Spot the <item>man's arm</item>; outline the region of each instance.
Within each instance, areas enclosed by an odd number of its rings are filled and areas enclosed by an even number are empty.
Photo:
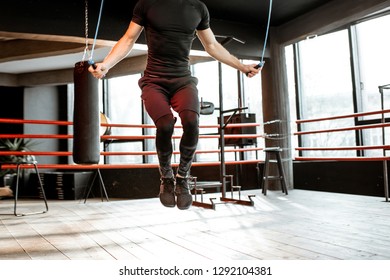
[[[234,56],[229,53],[216,39],[211,29],[209,28],[204,30],[197,30],[197,34],[203,46],[208,54],[217,60],[234,68],[240,71],[245,74],[249,77],[255,76],[261,69],[255,69],[256,64],[248,65],[242,63]]]
[[[127,30],[125,34],[121,38],[114,46],[109,53],[101,63],[96,63],[96,69],[92,69],[94,68],[90,66],[89,71],[97,78],[103,78],[110,69],[127,56],[132,49],[135,43],[142,31],[143,27],[131,21]]]

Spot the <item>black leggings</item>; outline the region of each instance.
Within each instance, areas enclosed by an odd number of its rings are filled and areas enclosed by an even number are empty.
[[[199,134],[199,117],[198,113],[190,110],[184,110],[179,114],[183,128],[183,134],[181,139],[179,148],[180,152],[180,161],[177,173],[181,176],[186,177],[189,175],[192,162],[197,146]],[[172,143],[172,137],[176,120],[170,113],[158,119],[156,123],[157,130],[156,137],[156,146],[160,167],[160,173],[162,177],[173,177],[174,173],[171,164],[171,158],[173,150]]]

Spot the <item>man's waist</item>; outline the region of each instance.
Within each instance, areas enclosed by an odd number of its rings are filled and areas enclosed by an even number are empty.
[[[158,68],[156,69],[151,67],[147,67],[144,73],[144,75],[146,75],[150,77],[169,78],[178,77],[182,77],[191,76],[191,72],[188,67],[178,68],[170,68],[172,67],[166,68]]]

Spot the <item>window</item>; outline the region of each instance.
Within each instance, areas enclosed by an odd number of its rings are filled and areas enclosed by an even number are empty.
[[[248,107],[247,113],[255,114],[256,122],[261,125],[256,127],[256,134],[260,135],[264,135],[263,117],[262,102],[262,86],[261,73],[252,78],[243,77],[242,81],[243,85],[243,91],[242,102],[244,107]],[[246,152],[245,155],[246,159],[250,160],[259,159],[259,158],[264,160],[264,152],[254,152]],[[257,138],[257,147],[265,147],[264,138]],[[258,63],[258,61],[245,60],[244,63],[247,64]]]
[[[385,85],[390,84],[389,66],[390,64],[390,55],[389,51],[390,45],[390,38],[388,35],[388,26],[390,26],[390,15],[370,20],[357,24],[354,30],[356,33],[357,57],[358,61],[357,66],[357,79],[358,89],[357,87],[359,111],[364,112],[373,111],[377,111],[382,108],[381,95],[378,87]],[[382,138],[382,128],[364,130],[362,134],[363,145],[380,145],[383,143]],[[386,88],[383,92],[383,108],[390,108],[390,90]],[[372,123],[381,121],[381,115],[370,115],[363,118],[364,123]],[[371,156],[378,156],[382,155],[382,150],[367,150],[364,155]],[[385,132],[385,139],[387,145],[390,139],[390,132],[386,127]],[[388,118],[390,115],[388,114],[384,117]]]
[[[215,107],[219,108],[219,95],[218,72],[218,64],[214,60],[209,62],[200,63],[193,65],[193,75],[198,78],[199,82],[198,81],[199,99],[205,101],[213,103]],[[199,140],[197,150],[214,150],[218,149],[218,139],[214,138],[200,138]],[[211,115],[200,115],[200,125],[217,125],[217,121],[219,114],[219,110],[214,110],[214,113]],[[200,153],[195,156],[195,161],[218,161],[219,159],[218,154],[214,153]],[[200,131],[200,136],[205,135],[217,135],[218,130],[213,128],[201,128]]]
[[[387,34],[387,28],[390,24],[390,15],[386,15],[369,19],[351,26],[347,29],[335,32],[308,40],[302,41],[294,45],[293,55],[291,46],[286,47],[286,53],[288,73],[289,91],[293,95],[297,90],[297,119],[309,119],[334,116],[346,115],[358,112],[372,112],[390,108],[390,78],[388,72],[388,65],[390,65],[390,55],[388,51],[390,44],[390,38]],[[390,141],[390,132],[388,128],[374,128],[339,132],[321,133],[315,133],[300,136],[299,140],[302,147],[336,147],[361,145],[365,146],[388,145]],[[363,117],[338,119],[338,120],[305,123],[298,127],[301,131],[308,131],[337,128],[345,128],[360,125],[376,124],[382,122],[382,114],[372,114]],[[354,156],[358,155],[375,157],[384,155],[380,148],[358,151],[308,151],[302,152],[301,156]],[[386,86],[381,95],[379,87]],[[385,114],[386,121],[390,119],[390,114]],[[291,115],[291,119],[295,119],[295,116]],[[291,64],[295,59],[295,64]]]
[[[389,67],[390,63],[390,55],[389,51],[390,45],[390,38],[388,35],[388,28],[390,25],[390,16],[385,16],[379,18],[367,21],[356,25],[356,34],[358,61],[358,68],[360,87],[360,106],[359,110],[364,112],[380,110],[381,106],[381,102],[378,87],[390,83]],[[387,106],[390,106],[390,92],[384,95]]]
[[[112,78],[107,81],[107,114],[111,122],[117,124],[142,124],[142,102],[140,97],[141,93],[138,83],[139,75],[130,75],[117,78]],[[107,150],[113,152],[143,151],[144,149],[142,140],[133,141],[131,140],[118,141],[114,141],[108,144]],[[119,156],[107,156],[107,163],[143,163],[143,156],[127,156],[121,155]],[[114,127],[110,130],[112,135],[131,136],[138,136],[142,135],[142,128],[132,128]]]
[[[298,43],[299,87],[300,119],[308,119],[341,115],[354,113],[353,98],[353,94],[349,46],[349,37],[347,29],[341,31],[318,37]],[[318,133],[301,136],[301,145],[304,147],[335,147],[355,145],[355,131],[342,131],[344,132],[324,133]],[[354,126],[354,120],[351,118],[302,124],[301,130],[306,131],[318,130]],[[302,154],[305,156],[325,156],[330,154],[333,156],[351,156],[356,155],[354,151],[307,151]]]
[[[243,78],[239,84],[239,79],[243,76],[234,69],[226,65],[222,65],[222,74],[223,110],[228,110],[243,107],[249,107],[243,113],[252,113],[256,115],[256,123],[262,122],[261,89],[261,76],[259,75],[252,79]],[[214,61],[199,63],[193,66],[193,75],[199,79],[198,87],[200,100],[212,102],[216,109],[212,115],[200,115],[200,125],[218,125],[218,119],[220,115],[219,79],[218,66],[218,62]],[[219,150],[219,140],[216,138],[200,138],[198,146],[198,150]],[[196,161],[218,161],[220,156],[216,153],[200,153],[196,155]],[[203,128],[199,131],[201,135],[218,135],[218,129],[214,128]],[[225,154],[225,160],[230,161],[238,159],[238,155],[232,151]],[[257,152],[246,152],[244,155],[245,159],[253,159],[258,157]],[[235,147],[229,146],[225,146],[226,151]],[[256,63],[252,61],[245,61],[245,63]],[[260,133],[258,128],[256,133]],[[227,112],[226,116],[230,115]]]
[[[297,110],[294,110],[294,108],[297,108],[296,95],[296,88],[294,60],[294,45],[290,45],[285,47],[286,64],[287,74],[288,90],[289,94],[290,114],[290,120],[292,120],[290,123],[290,131],[294,132],[298,130],[297,124],[294,120],[298,119],[297,118]],[[292,135],[291,138],[292,147],[298,147],[298,137]]]

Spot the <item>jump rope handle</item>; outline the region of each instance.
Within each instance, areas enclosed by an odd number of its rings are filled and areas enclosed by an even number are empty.
[[[258,69],[264,66],[265,62],[263,61],[262,61],[253,68]],[[246,75],[247,77],[249,73],[246,73]]]
[[[93,60],[89,60],[88,62],[90,66],[91,65],[93,68],[94,69],[98,68],[97,67],[97,66]]]

